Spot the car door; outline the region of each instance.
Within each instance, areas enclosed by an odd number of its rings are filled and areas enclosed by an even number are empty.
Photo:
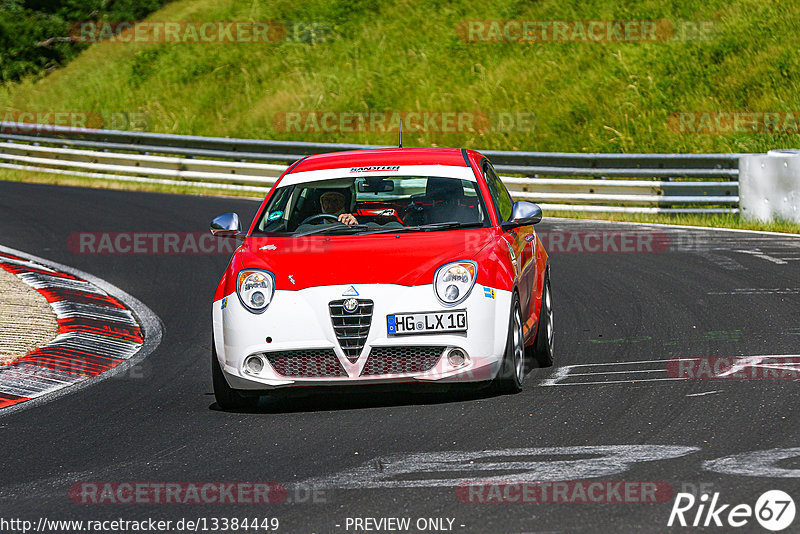
[[[529,319],[533,317],[536,303],[534,298],[536,274],[535,253],[535,234],[532,224],[507,230],[503,233],[502,237],[508,244],[518,281],[521,309],[523,313],[523,320],[526,324],[526,332],[530,325]],[[499,221],[510,221],[513,213],[513,200],[507,189],[500,179],[487,159],[483,159],[481,166]]]

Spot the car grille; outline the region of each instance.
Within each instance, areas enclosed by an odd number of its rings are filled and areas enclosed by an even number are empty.
[[[358,307],[352,312],[345,311],[344,300],[333,301],[329,303],[330,316],[336,336],[340,346],[348,360],[352,363],[358,359],[365,344],[370,328],[374,304],[372,300],[358,299]]]
[[[342,377],[347,376],[333,349],[308,349],[304,350],[271,352],[263,354],[277,374],[287,377]]]
[[[434,367],[442,355],[445,347],[427,346],[398,346],[394,347],[372,347],[361,376],[369,376],[391,374],[413,374],[428,371]]]

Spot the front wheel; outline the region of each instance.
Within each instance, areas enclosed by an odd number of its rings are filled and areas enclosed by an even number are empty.
[[[553,351],[554,333],[553,318],[552,295],[550,284],[549,267],[545,274],[538,326],[536,336],[533,345],[533,356],[539,367],[551,367],[553,364]]]
[[[515,292],[513,300],[510,317],[506,348],[500,370],[495,380],[496,390],[501,393],[516,393],[522,390],[522,382],[525,375],[525,352],[522,320],[519,299]]]
[[[224,410],[235,409],[254,408],[258,403],[259,399],[257,396],[249,397],[241,395],[238,391],[231,388],[224,376],[220,367],[216,352],[215,344],[212,339],[212,354],[211,359],[213,388],[216,401],[219,406]]]

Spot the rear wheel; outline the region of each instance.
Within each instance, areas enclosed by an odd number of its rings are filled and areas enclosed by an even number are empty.
[[[525,374],[525,352],[522,321],[519,299],[515,292],[512,305],[505,353],[500,370],[495,380],[496,389],[502,393],[516,393],[522,390],[522,384]]]
[[[552,296],[550,284],[549,267],[546,272],[543,287],[542,301],[540,309],[539,323],[533,345],[533,356],[539,367],[549,367],[553,365],[553,350],[554,334],[553,317]]]
[[[238,391],[231,388],[224,376],[220,367],[216,352],[215,344],[212,339],[212,354],[211,359],[213,388],[216,401],[221,408],[226,410],[231,409],[239,409],[256,407],[260,398],[256,396],[250,397],[242,395]]]

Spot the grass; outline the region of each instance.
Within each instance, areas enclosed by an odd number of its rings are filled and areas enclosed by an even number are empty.
[[[91,111],[124,128],[126,116],[134,116],[144,129],[160,132],[238,137],[383,144],[395,143],[395,134],[376,132],[285,132],[278,121],[283,113],[295,111],[465,111],[496,119],[498,113],[532,114],[536,119],[519,131],[501,131],[496,120],[485,131],[407,132],[405,139],[408,146],[463,146],[481,149],[620,152],[757,152],[800,145],[798,134],[678,134],[667,125],[672,114],[683,111],[797,111],[800,91],[800,57],[794,52],[800,3],[774,0],[688,0],[680,2],[645,0],[633,4],[619,0],[544,0],[534,3],[513,0],[494,0],[480,5],[473,2],[358,0],[344,4],[333,0],[256,0],[244,3],[231,0],[178,0],[149,16],[149,21],[268,20],[313,24],[325,30],[322,42],[236,43],[101,43],[92,46],[69,65],[50,74],[0,88],[0,112],[27,110]],[[488,19],[557,20],[646,20],[677,24],[709,22],[712,29],[694,39],[647,42],[467,42],[458,36],[463,21]]]

